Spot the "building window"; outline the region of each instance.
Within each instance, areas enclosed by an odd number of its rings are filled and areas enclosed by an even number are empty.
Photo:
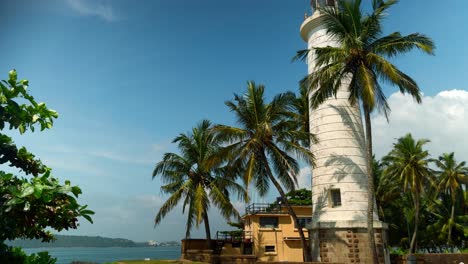
[[[340,189],[331,189],[330,192],[331,203],[332,207],[336,207],[341,206],[341,196]]]
[[[268,245],[270,246],[265,246],[265,252],[277,252],[275,250],[275,246],[273,245]]]
[[[263,228],[278,228],[278,217],[260,217],[260,227]]]
[[[298,221],[301,228],[306,228],[306,226],[312,222],[312,218],[308,217],[298,217]],[[297,225],[298,224],[295,224],[295,228],[298,228]]]

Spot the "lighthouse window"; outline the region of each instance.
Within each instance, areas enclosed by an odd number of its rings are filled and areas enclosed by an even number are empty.
[[[341,196],[340,189],[331,189],[330,192],[330,196],[332,208],[333,207],[341,206]]]

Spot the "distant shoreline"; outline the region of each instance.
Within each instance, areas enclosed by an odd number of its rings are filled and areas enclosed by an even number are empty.
[[[31,247],[21,247],[24,249],[38,249],[42,248],[45,249],[52,248],[56,248],[60,249],[61,248],[65,249],[70,248],[152,248],[177,247],[181,247],[181,245],[168,245],[166,246],[133,246],[135,247],[127,246],[51,246],[43,247],[45,246]]]
[[[79,248],[113,248],[111,247],[126,248],[145,247],[149,248],[153,247],[157,247],[180,246],[180,242],[173,241],[157,243],[153,241],[143,242],[135,242],[131,240],[127,239],[119,238],[109,238],[98,236],[79,236],[59,235],[55,235],[56,239],[52,242],[48,243],[41,242],[40,240],[21,240],[7,241],[6,244],[10,246],[26,248],[70,248],[74,247]]]

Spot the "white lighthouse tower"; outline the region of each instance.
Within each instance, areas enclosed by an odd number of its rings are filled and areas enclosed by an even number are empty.
[[[372,258],[369,254],[369,246],[367,234],[367,194],[368,190],[367,169],[367,156],[361,115],[359,105],[350,105],[349,100],[348,83],[343,82],[336,97],[331,97],[316,109],[310,109],[310,131],[317,136],[319,143],[310,147],[316,158],[316,165],[312,173],[312,194],[313,210],[310,237],[313,261],[349,263],[372,263]],[[317,47],[338,46],[338,43],[329,36],[323,23],[319,8],[337,8],[337,0],[312,0],[313,14],[304,21],[300,29],[302,38],[308,43],[308,50]],[[374,218],[375,240],[379,257],[379,262],[384,263],[385,257],[384,250],[386,242],[385,225],[380,221],[374,209]],[[309,74],[315,71],[315,54],[311,51],[307,60]]]

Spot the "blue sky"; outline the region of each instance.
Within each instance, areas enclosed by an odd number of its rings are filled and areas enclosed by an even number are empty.
[[[202,0],[198,1],[180,0],[165,1],[161,0],[51,0],[35,1],[18,0],[0,2],[0,23],[1,41],[0,78],[5,79],[9,70],[16,67],[20,78],[30,79],[30,90],[36,98],[59,112],[60,117],[51,131],[15,136],[18,145],[24,145],[54,169],[54,174],[62,180],[69,179],[83,189],[84,194],[80,200],[96,212],[94,226],[84,222],[78,230],[68,233],[130,238],[139,241],[180,239],[184,233],[184,218],[177,208],[160,227],[153,228],[153,217],[164,199],[159,190],[160,182],[151,180],[152,169],[163,153],[176,150],[169,142],[179,133],[187,131],[200,120],[207,118],[216,123],[232,124],[234,120],[223,103],[235,93],[242,93],[249,79],[266,85],[268,97],[287,90],[296,90],[298,80],[306,74],[306,64],[290,62],[296,51],[306,47],[298,32],[305,12],[310,12],[307,0],[282,1],[276,0]],[[429,35],[437,45],[436,56],[425,56],[415,51],[393,62],[418,81],[429,103],[414,111],[411,101],[394,94],[395,88],[385,87],[394,110],[389,124],[376,117],[376,143],[376,153],[381,155],[387,152],[394,138],[411,131],[418,136],[431,138],[436,145],[434,151],[455,151],[466,161],[468,156],[463,145],[456,141],[458,133],[467,133],[468,127],[456,125],[468,120],[466,74],[468,70],[468,51],[465,47],[468,29],[465,25],[468,2],[460,0],[443,5],[440,1],[403,1],[390,10],[385,26],[386,33],[399,30],[404,34],[419,32]],[[431,130],[428,124],[419,125],[407,118],[416,113],[426,116],[439,114],[441,121]],[[213,231],[225,228],[224,221],[213,211]],[[308,183],[305,168],[303,182]],[[444,120],[453,120],[444,126]],[[453,113],[448,119],[446,113]]]

